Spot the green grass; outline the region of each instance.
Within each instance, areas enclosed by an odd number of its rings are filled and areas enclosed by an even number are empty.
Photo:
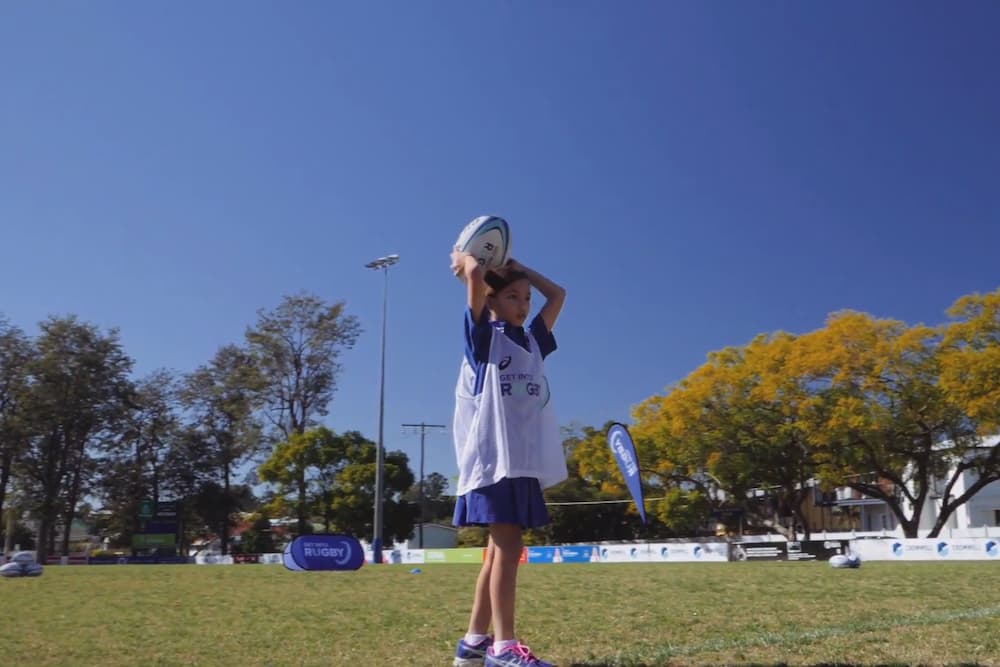
[[[537,654],[565,666],[589,667],[674,665],[775,664],[963,664],[1000,665],[1000,564],[996,563],[871,563],[858,570],[833,570],[823,563],[629,564],[527,565],[519,571],[518,632]],[[420,575],[409,574],[410,566],[367,566],[354,573],[293,573],[279,566],[245,565],[241,566],[52,566],[38,579],[0,580],[0,665],[97,667],[190,665],[263,666],[394,665],[450,665],[454,642],[465,630],[476,566],[427,564]]]

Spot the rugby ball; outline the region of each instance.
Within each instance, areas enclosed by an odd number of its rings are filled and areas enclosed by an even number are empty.
[[[838,554],[833,556],[828,560],[831,567],[836,569],[859,568],[861,563],[859,556],[853,555]]]
[[[486,269],[494,269],[504,266],[510,257],[510,232],[508,223],[501,217],[486,215],[477,217],[467,224],[458,237],[455,248],[461,252],[467,253],[475,257],[480,265]]]

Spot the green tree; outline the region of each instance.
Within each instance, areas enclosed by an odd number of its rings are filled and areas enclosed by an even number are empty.
[[[317,427],[301,433],[292,433],[288,439],[275,446],[269,458],[257,468],[257,475],[262,481],[277,484],[278,488],[276,495],[280,498],[280,504],[274,505],[274,509],[291,508],[297,518],[297,533],[305,533],[312,516],[316,514],[323,516],[326,531],[329,532],[332,518],[332,497],[336,484],[336,476],[347,463],[352,445],[352,435],[360,439],[360,434],[348,434],[341,438],[325,427]]]
[[[220,549],[223,554],[229,553],[230,531],[233,524],[233,514],[238,511],[252,512],[257,509],[259,504],[252,490],[247,485],[233,484],[226,488],[214,479],[202,482],[190,501],[189,528],[195,536],[204,537],[213,533],[220,539]]]
[[[200,509],[198,501],[206,487],[216,483],[218,475],[217,454],[203,431],[194,424],[181,423],[170,439],[161,464],[162,476],[161,488],[167,497],[181,500],[182,523],[185,529],[181,537],[180,551],[185,554],[192,538],[204,535],[206,531],[216,531],[221,521],[229,521],[226,515],[212,522]],[[239,505],[231,495],[225,502],[234,508]]]
[[[354,430],[338,435],[322,426],[292,437],[276,446],[270,458],[257,469],[260,479],[277,485],[275,500],[271,504],[271,512],[284,508],[292,508],[299,514],[301,527],[304,517],[317,516],[322,518],[327,531],[334,529],[371,540],[372,534],[376,445]],[[416,511],[402,496],[413,484],[413,475],[406,454],[391,450],[385,455],[383,504],[386,535],[403,541],[411,535]]]
[[[423,479],[423,501],[424,505],[423,512],[425,522],[438,522],[448,520],[449,522],[453,515],[455,503],[454,497],[447,494],[449,483],[445,476],[437,472],[432,472]],[[420,484],[419,480],[402,495],[404,501],[413,505],[417,508],[417,516],[420,517]]]
[[[533,537],[534,542],[567,543],[600,540],[629,539],[662,535],[662,526],[649,524],[644,529],[627,487],[607,444],[606,433],[612,423],[608,422],[601,430],[587,425],[563,430],[563,448],[567,458],[568,479],[544,491],[545,497],[549,504],[550,523]],[[648,471],[649,462],[639,450],[640,466]],[[648,474],[644,474],[647,490],[651,490]]]
[[[250,517],[251,524],[249,529],[242,534],[242,551],[245,553],[254,553],[259,554],[275,552],[275,548],[272,531],[271,523],[266,513],[257,513]]]
[[[35,536],[29,528],[12,516],[16,511],[14,508],[10,507],[6,510],[7,516],[0,515],[3,521],[6,531],[9,530],[9,535],[5,532],[5,541],[0,544],[3,548],[2,554],[10,551],[23,550],[34,550],[36,547]]]
[[[287,440],[295,433],[301,434],[316,423],[316,418],[328,415],[328,406],[333,397],[341,367],[338,359],[343,348],[352,348],[361,330],[355,317],[345,314],[343,303],[328,304],[314,295],[287,296],[276,309],[269,311],[259,310],[256,325],[247,329],[245,337],[251,353],[256,359],[262,375],[261,393],[267,418],[280,434],[278,440]]]
[[[470,526],[464,527],[458,529],[456,537],[456,547],[461,548],[486,547],[489,539],[489,532],[486,527]]]
[[[112,511],[112,517],[106,527],[126,542],[134,531],[137,520],[139,502],[146,497],[158,501],[173,497],[166,491],[171,473],[166,464],[167,457],[180,428],[177,378],[169,371],[160,368],[136,382],[129,409],[122,420],[120,431],[110,444],[102,459],[99,489],[104,509]],[[185,469],[191,467],[191,460],[184,462]]]
[[[689,536],[698,534],[702,529],[710,515],[712,504],[710,500],[700,489],[683,489],[676,485],[665,490],[663,498],[654,505],[656,516],[676,534]]]
[[[952,321],[944,327],[941,382],[951,401],[977,423],[981,434],[988,435],[1000,432],[1000,288],[991,293],[967,295],[959,299],[947,312]]]
[[[375,485],[376,449],[375,443],[365,439],[352,453],[352,457],[337,475],[335,492],[331,502],[333,524],[340,529],[370,541],[373,537],[372,521],[374,508]],[[406,454],[400,451],[387,451],[384,458],[383,473],[384,489],[383,502],[384,536],[398,541],[407,540],[412,534],[416,513],[414,508],[401,499],[401,494],[413,484],[414,479]]]
[[[717,497],[713,484],[729,495],[725,504],[743,509],[748,522],[791,533],[784,518],[791,517],[809,533],[810,527],[802,508],[809,480],[817,477],[823,486],[847,486],[885,502],[909,537],[916,536],[922,512],[930,500],[939,500],[937,521],[930,534],[936,535],[952,513],[982,487],[997,479],[998,448],[982,448],[979,435],[989,428],[991,403],[990,347],[996,318],[989,297],[962,299],[952,312],[957,319],[948,329],[914,326],[849,311],[832,315],[822,329],[797,337],[781,333],[759,336],[747,345],[711,353],[707,362],[663,395],[650,398],[636,409],[635,433],[642,449],[653,448],[657,454],[653,472],[662,479],[679,481],[681,489],[697,490],[702,497],[694,506]],[[958,498],[950,494],[962,473],[975,469],[980,479]]]
[[[13,475],[15,462],[26,445],[28,434],[24,404],[28,388],[29,380],[27,366],[34,352],[31,342],[21,330],[0,317],[0,516],[2,516],[9,486]],[[6,523],[0,526],[0,532],[4,532]]]
[[[796,339],[786,333],[759,336],[746,346],[728,348],[709,354],[708,361],[663,395],[648,399],[636,409],[634,433],[646,447],[656,452],[655,472],[665,480],[670,480],[690,498],[671,493],[656,511],[663,520],[678,527],[691,524],[690,509],[699,508],[707,517],[712,507],[723,504],[743,511],[749,524],[765,527],[793,537],[799,525],[808,537],[811,527],[802,505],[808,489],[806,483],[816,472],[808,440],[798,417],[804,400],[808,397],[807,384],[801,377],[784,372],[790,355],[794,354]]]
[[[974,421],[950,399],[941,383],[942,357],[940,330],[923,326],[908,326],[896,320],[878,319],[864,313],[846,312],[832,316],[824,328],[800,338],[801,354],[790,370],[809,378],[813,396],[804,409],[802,423],[813,446],[820,479],[831,485],[845,485],[885,502],[898,519],[906,537],[916,537],[925,504],[939,496],[938,519],[930,534],[936,536],[954,510],[972,495],[954,498],[949,493],[970,456],[976,457],[979,444]]]
[[[25,491],[32,512],[39,520],[37,539],[39,560],[43,561],[54,546],[56,524],[64,526],[60,549],[63,554],[68,552],[69,534],[78,504],[88,491],[95,469],[95,454],[109,443],[118,429],[132,390],[128,376],[133,363],[120,346],[117,329],[102,333],[93,325],[80,322],[75,316],[50,318],[40,324],[41,332],[35,343],[37,354],[28,362],[27,369],[32,381],[24,404],[32,433],[20,461]]]
[[[232,491],[232,477],[237,467],[255,455],[261,449],[261,426],[255,417],[262,381],[255,358],[245,350],[235,345],[228,345],[219,349],[210,363],[201,367],[186,377],[181,392],[183,404],[192,416],[192,424],[207,451],[215,472],[213,478],[221,487],[220,510],[211,512],[218,522],[214,527],[222,539],[223,553],[227,553],[231,515],[238,507],[236,496]]]

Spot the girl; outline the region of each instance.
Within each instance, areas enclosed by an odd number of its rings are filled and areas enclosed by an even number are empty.
[[[489,540],[481,572],[478,576],[467,634],[458,642],[454,666],[485,665],[489,667],[548,667],[517,641],[514,628],[516,575],[523,548],[522,530],[545,525],[549,520],[541,490],[563,480],[567,474],[558,426],[551,409],[543,359],[557,348],[552,331],[564,301],[566,290],[512,259],[501,269],[486,272],[472,256],[456,251],[452,253],[452,270],[466,285],[468,311],[465,318],[466,349],[456,389],[456,405],[453,430],[459,475],[454,525],[488,525]],[[524,326],[529,313],[532,287],[536,288],[547,300],[525,330]],[[486,635],[492,621],[494,637]]]

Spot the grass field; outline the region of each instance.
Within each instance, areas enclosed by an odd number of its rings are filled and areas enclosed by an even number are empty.
[[[866,563],[860,570],[833,570],[823,563],[759,563],[534,565],[521,567],[518,606],[518,632],[539,656],[569,667],[681,665],[954,664],[1000,665],[1000,563]],[[40,579],[0,580],[0,665],[97,667],[190,665],[263,666],[395,665],[450,666],[454,642],[465,630],[475,565],[426,565],[420,574],[410,574],[410,566],[367,566],[354,573],[299,573],[268,565],[214,566],[49,566]]]

